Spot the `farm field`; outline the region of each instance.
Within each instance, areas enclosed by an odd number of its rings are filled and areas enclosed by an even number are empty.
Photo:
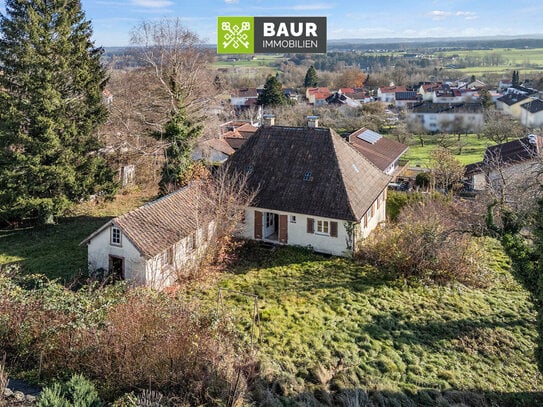
[[[219,284],[223,307],[237,315],[239,330],[249,339],[252,323],[253,299],[240,293],[258,295],[259,328],[257,333],[261,373],[270,387],[277,390],[283,403],[295,400],[310,400],[310,394],[325,397],[322,392],[346,389],[370,389],[378,392],[393,405],[411,405],[406,399],[421,401],[437,391],[457,391],[465,405],[487,405],[488,397],[515,402],[506,405],[534,405],[543,401],[538,391],[543,383],[538,373],[534,355],[536,344],[536,312],[527,293],[511,276],[509,262],[498,243],[489,239],[485,244],[492,256],[492,284],[488,289],[472,289],[464,287],[413,286],[388,280],[382,272],[370,266],[357,264],[348,259],[323,257],[301,249],[285,247],[272,251],[254,247],[231,274],[223,276]],[[200,295],[216,302],[218,291],[214,289]],[[450,405],[435,399],[433,403],[421,405]]]

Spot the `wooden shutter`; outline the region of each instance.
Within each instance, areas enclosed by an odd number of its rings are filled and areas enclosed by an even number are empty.
[[[262,239],[262,212],[258,211],[255,211],[254,218],[254,238],[257,239]]]
[[[338,235],[338,222],[333,221],[331,222],[330,223],[330,236],[333,237],[337,237]]]
[[[314,219],[310,218],[307,218],[307,233],[313,234],[314,232]]]
[[[288,219],[287,215],[279,215],[279,242],[282,243],[286,244],[288,240]]]

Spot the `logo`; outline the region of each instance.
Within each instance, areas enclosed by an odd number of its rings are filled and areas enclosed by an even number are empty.
[[[242,54],[265,53],[326,53],[327,32],[326,28],[326,17],[218,17],[218,35],[217,50],[218,54]]]
[[[218,54],[254,54],[254,17],[218,17]]]

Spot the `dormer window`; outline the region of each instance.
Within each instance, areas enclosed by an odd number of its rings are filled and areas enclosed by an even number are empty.
[[[312,175],[311,171],[306,171],[304,175],[303,180],[307,182],[312,181]]]
[[[111,229],[110,241],[111,245],[118,246],[122,246],[122,238],[121,231],[118,227],[112,226]]]
[[[248,175],[252,174],[254,171],[254,167],[253,165],[249,165],[246,167],[246,171]]]

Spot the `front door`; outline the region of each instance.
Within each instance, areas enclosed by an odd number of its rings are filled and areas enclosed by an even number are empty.
[[[111,276],[113,276],[114,279],[119,280],[124,280],[125,276],[124,275],[124,258],[110,255],[109,258],[109,272]]]

